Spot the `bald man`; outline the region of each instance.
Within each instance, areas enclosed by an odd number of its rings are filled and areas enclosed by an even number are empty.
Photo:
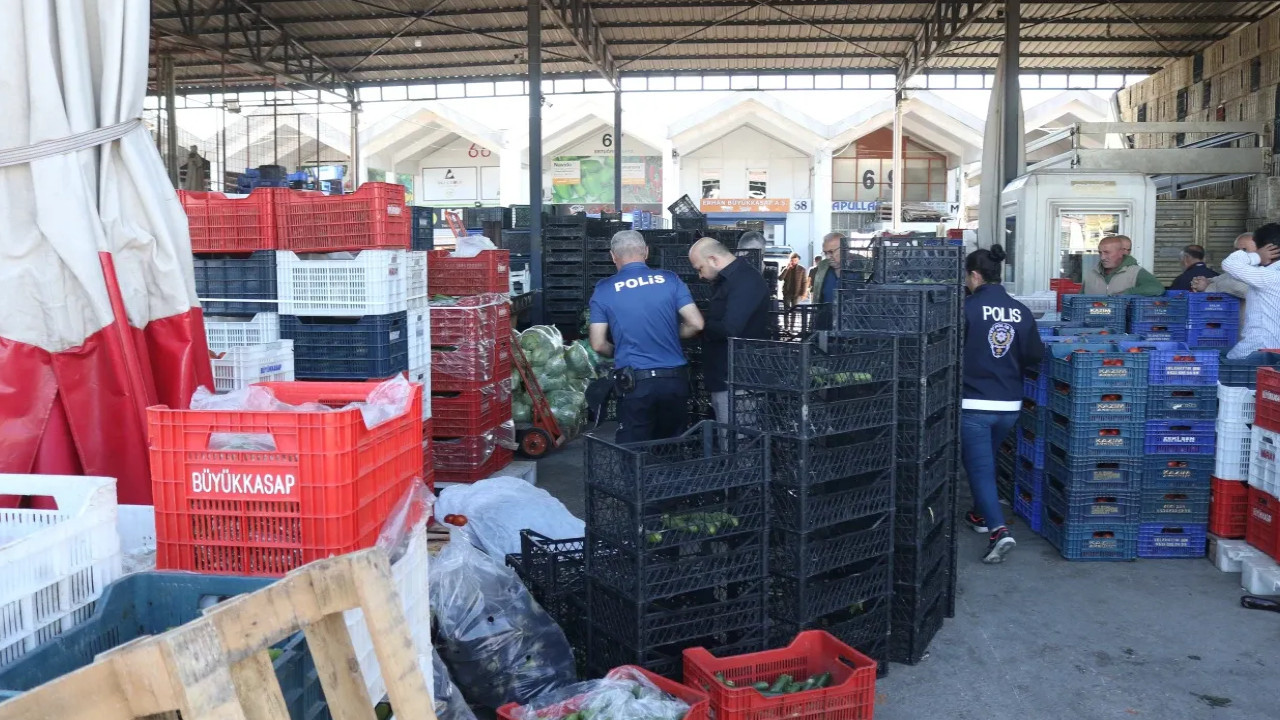
[[[768,312],[771,306],[768,284],[754,266],[736,256],[719,242],[711,238],[702,238],[690,248],[689,259],[701,278],[713,284],[713,293],[704,314],[703,341],[703,368],[705,386],[710,395],[717,422],[728,424],[728,337],[763,339],[768,338]]]
[[[1123,251],[1127,243],[1131,243],[1128,237],[1115,235],[1103,238],[1099,244],[1099,262],[1097,266],[1084,274],[1083,295],[1130,295],[1156,297],[1164,294],[1165,289],[1158,279],[1148,271],[1140,267],[1135,259]]]

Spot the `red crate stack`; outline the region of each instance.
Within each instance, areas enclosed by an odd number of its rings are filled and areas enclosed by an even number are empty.
[[[1248,494],[1248,512],[1245,540],[1252,546],[1273,558],[1280,559],[1280,500],[1256,487],[1250,486]]]
[[[264,250],[276,250],[278,241],[275,210],[279,198],[292,192],[285,188],[257,188],[247,196],[232,197],[220,192],[178,191],[178,197],[188,218],[192,253],[243,253]]]
[[[1211,477],[1210,517],[1208,531],[1218,537],[1236,539],[1245,537],[1249,512],[1248,491],[1248,483],[1240,480],[1227,480]]]
[[[448,250],[432,250],[428,258],[428,286],[434,295],[469,296],[491,293],[506,294],[510,291],[509,279],[510,259],[509,250],[482,250],[474,257],[453,257]]]
[[[342,195],[326,195],[322,193],[295,191],[277,196],[275,212],[279,249],[315,253],[376,249],[409,249],[411,244],[411,210],[406,204],[405,187],[390,183],[368,182],[359,186],[354,193]]]
[[[1256,398],[1255,407],[1255,424],[1272,432],[1280,432],[1280,371],[1271,367],[1259,367],[1257,374]]]
[[[514,426],[512,422],[511,381],[512,364],[510,306],[505,294],[480,293],[460,297],[448,304],[432,304],[430,315],[432,347],[432,418],[434,479],[438,482],[471,482],[491,476],[510,462],[514,445]],[[427,261],[431,274],[429,285],[433,294],[441,294],[435,274],[440,262],[438,253]],[[469,290],[487,281],[473,270]]]
[[[1062,312],[1063,295],[1080,294],[1083,288],[1082,284],[1076,283],[1068,279],[1062,278],[1050,279],[1050,289],[1057,293],[1057,311]]]

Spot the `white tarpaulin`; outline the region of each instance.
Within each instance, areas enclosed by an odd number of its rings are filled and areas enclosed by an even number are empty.
[[[996,243],[1007,246],[1001,209],[1002,199],[1001,169],[1004,162],[1003,133],[1002,128],[1006,112],[1018,113],[1018,175],[1025,171],[1026,164],[1021,95],[1015,108],[1006,108],[1000,88],[1002,79],[1006,73],[1012,72],[1011,82],[1019,82],[1018,68],[1007,68],[1007,44],[999,56],[984,130],[977,238],[979,247],[987,248]]]
[[[186,218],[141,117],[147,81],[150,3],[146,0],[17,0],[4,4],[4,21],[0,23],[0,198],[0,426],[0,472],[84,473],[118,478],[120,503],[150,504],[144,407],[155,402],[184,407],[196,385],[212,384],[202,322],[195,291]],[[103,143],[83,135],[101,129],[120,138]],[[58,142],[80,148],[67,153],[48,146]]]

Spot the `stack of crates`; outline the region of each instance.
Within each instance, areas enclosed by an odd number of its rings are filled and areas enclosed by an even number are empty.
[[[513,569],[536,601],[563,630],[575,656],[579,674],[586,678],[586,652],[587,629],[583,623],[587,610],[584,545],[586,538],[553,539],[529,529],[520,531],[521,549],[520,554],[508,554],[505,559],[507,565]]]
[[[433,251],[429,259],[429,282],[434,299],[430,308],[431,444],[436,482],[468,483],[489,477],[511,462],[514,437],[511,400],[513,363],[510,306],[507,294],[509,253],[505,250],[487,250],[469,258],[451,257],[447,251]]]
[[[1121,342],[1118,347],[1125,352],[1144,351],[1148,358],[1147,420],[1143,454],[1144,458],[1141,485],[1138,556],[1145,558],[1203,557],[1205,552],[1215,448],[1215,424],[1218,411],[1217,387],[1219,354],[1216,350],[1190,350],[1180,343],[1157,342],[1140,344]]]
[[[1129,299],[1128,308],[1129,321],[1128,331],[1149,341],[1160,342],[1186,343],[1188,338],[1188,298],[1184,295],[1170,295],[1157,297],[1134,297]]]
[[[1133,560],[1137,554],[1139,499],[1145,431],[1148,354],[1141,352],[1125,352],[1112,343],[1065,343],[1051,345],[1051,399],[1045,462],[1041,534],[1069,560]]]
[[[587,240],[587,218],[583,215],[553,216],[544,218],[542,230],[543,258],[543,290],[546,319],[549,323],[577,327],[590,296],[587,281],[588,270],[586,246]]]
[[[1252,430],[1246,537],[1247,542],[1273,559],[1280,561],[1280,371],[1272,367],[1262,367],[1257,370],[1256,415]]]
[[[426,251],[434,249],[435,209],[431,207],[417,206],[411,206],[411,242],[410,249],[416,251]]]
[[[1062,295],[1061,320],[1075,327],[1100,328],[1113,333],[1125,333],[1129,296],[1083,295]]]
[[[911,243],[876,245],[867,249],[844,248],[837,326],[841,333],[867,337],[896,337],[898,341],[895,520],[893,609],[890,660],[913,665],[921,659],[946,616],[951,616],[954,597],[955,522],[959,441],[960,353],[962,248]]]
[[[595,677],[618,665],[633,664],[670,678],[680,677],[683,649],[702,646],[720,656],[759,651],[767,647],[766,623],[769,502],[769,438],[761,434],[705,421],[677,438],[620,446],[591,435],[586,435],[586,614],[588,671]]]
[[[772,484],[769,550],[771,642],[783,645],[803,629],[823,629],[883,664],[888,659],[891,607],[894,515],[896,344],[895,338],[821,337],[801,342],[730,339],[730,412],[735,426],[770,434]]]
[[[1252,436],[1256,405],[1255,398],[1258,365],[1248,365],[1236,362],[1222,362],[1219,367],[1217,388],[1218,408],[1216,431],[1217,438],[1213,476],[1211,482],[1211,496],[1209,533],[1220,538],[1245,538],[1247,525],[1249,481],[1252,457]]]
[[[1215,348],[1221,350],[1226,350],[1234,346],[1239,340],[1240,324],[1240,301],[1233,296],[1215,293],[1188,293],[1187,344],[1193,348]]]

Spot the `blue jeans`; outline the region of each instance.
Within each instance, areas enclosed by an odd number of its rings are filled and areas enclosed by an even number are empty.
[[[993,530],[1006,524],[998,497],[995,464],[1000,445],[1016,423],[1020,412],[962,410],[961,426],[962,460],[968,477],[976,512],[985,519],[987,527]]]

